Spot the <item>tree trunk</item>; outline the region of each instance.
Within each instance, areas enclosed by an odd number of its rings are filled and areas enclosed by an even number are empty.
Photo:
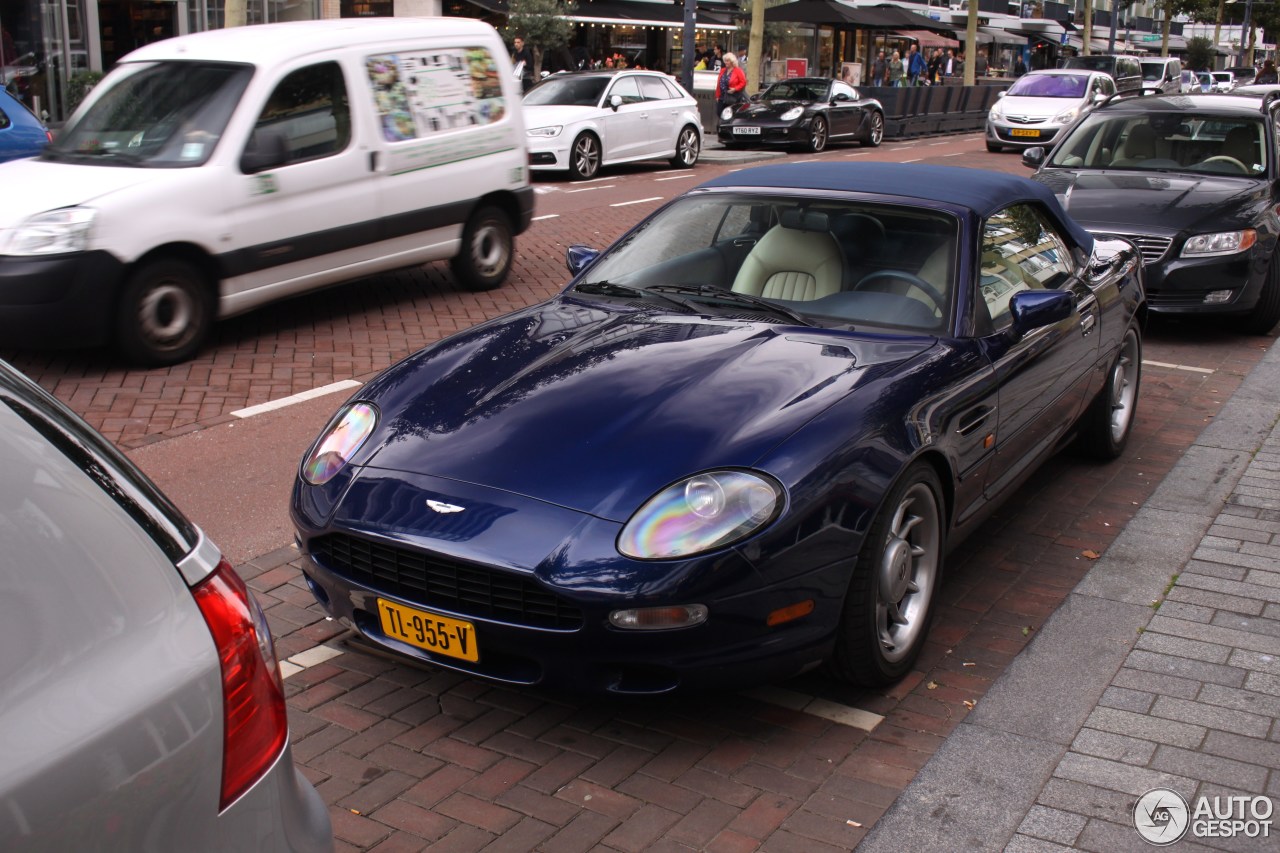
[[[760,91],[763,87],[763,79],[762,75],[764,50],[765,0],[752,0],[751,19],[748,47],[748,63],[745,70],[747,77],[748,90]]]

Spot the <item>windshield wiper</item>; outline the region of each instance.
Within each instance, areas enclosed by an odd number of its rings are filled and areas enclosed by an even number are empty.
[[[815,325],[795,311],[766,299],[705,284],[698,285],[666,284],[650,286],[646,290],[651,291],[681,293],[738,304],[750,306],[787,319],[799,325],[810,326]]]
[[[654,293],[648,289],[637,288],[613,283],[606,280],[581,283],[574,288],[577,292],[623,298],[644,299],[651,297],[656,297],[662,301],[678,306],[688,312],[697,313],[702,309],[686,300],[661,293]]]

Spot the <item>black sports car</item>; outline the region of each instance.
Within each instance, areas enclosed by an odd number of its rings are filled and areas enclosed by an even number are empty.
[[[725,146],[766,145],[802,146],[813,152],[823,151],[829,141],[857,141],[873,147],[880,145],[884,134],[884,114],[882,105],[876,99],[864,97],[853,87],[839,80],[824,78],[794,78],[776,83],[741,106],[724,108],[720,116],[719,139]]]
[[[1051,188],[1074,219],[1096,235],[1120,235],[1139,245],[1147,271],[1147,291],[1151,311],[1165,314],[1230,315],[1245,332],[1267,334],[1280,319],[1280,171],[1276,141],[1280,126],[1280,99],[1269,96],[1191,94],[1122,99],[1105,104],[1079,121],[1050,153],[1035,147],[1024,152],[1024,164],[1039,167],[1033,178]]]

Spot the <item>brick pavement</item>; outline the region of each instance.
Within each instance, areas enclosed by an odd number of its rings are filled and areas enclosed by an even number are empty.
[[[441,670],[416,667],[350,649],[337,625],[325,620],[301,582],[297,552],[284,548],[240,567],[264,603],[283,658],[292,658],[322,643],[339,653],[286,678],[296,759],[328,803],[341,849],[522,850],[837,850],[855,847],[970,715],[1095,563],[1084,552],[1103,554],[1226,401],[1262,353],[1221,332],[1156,328],[1150,346],[1180,351],[1179,358],[1213,373],[1148,366],[1132,445],[1124,458],[1107,466],[1084,462],[1068,454],[1054,460],[1003,510],[952,555],[931,639],[916,671],[889,692],[855,690],[812,676],[780,686],[787,694],[698,695],[649,701],[617,701],[506,689]],[[785,705],[801,693],[865,711],[854,726]]]

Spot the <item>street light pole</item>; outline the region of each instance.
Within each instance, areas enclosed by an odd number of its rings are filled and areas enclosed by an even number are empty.
[[[1118,9],[1118,0],[1112,0],[1111,6],[1108,51],[1109,54],[1114,54],[1117,31]]]
[[[684,0],[683,6],[684,14],[683,20],[682,39],[683,50],[681,72],[681,82],[686,91],[693,93],[694,88],[693,80],[694,76],[696,27],[696,0]]]
[[[1250,37],[1251,23],[1251,12],[1253,0],[1246,0],[1241,38],[1240,66],[1252,66],[1252,41]]]

